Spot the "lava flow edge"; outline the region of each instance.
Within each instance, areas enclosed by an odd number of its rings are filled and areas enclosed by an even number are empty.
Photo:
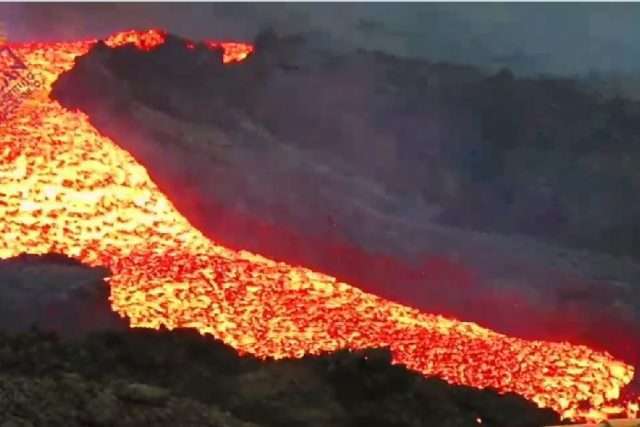
[[[0,124],[0,228],[0,259],[26,253],[41,254],[57,251],[93,266],[109,267],[112,309],[129,320],[132,327],[193,327],[205,334],[211,334],[237,349],[264,358],[287,358],[333,351],[343,348],[390,347],[395,362],[426,375],[436,375],[452,383],[517,393],[544,407],[550,407],[569,419],[597,421],[612,417],[637,416],[640,399],[619,400],[623,387],[633,380],[634,368],[606,354],[578,345],[522,340],[497,333],[474,324],[425,313],[366,293],[333,277],[243,251],[233,251],[216,244],[191,225],[153,183],[143,166],[111,140],[101,135],[83,112],[66,110],[48,96],[57,75],[72,68],[75,57],[87,53],[96,40],[65,43],[16,43],[9,45],[44,87],[28,95],[13,116]],[[165,34],[159,30],[121,32],[106,39],[110,47],[132,42],[145,51],[164,42]],[[212,48],[222,47],[225,62],[241,61],[254,50],[249,44],[206,42]]]

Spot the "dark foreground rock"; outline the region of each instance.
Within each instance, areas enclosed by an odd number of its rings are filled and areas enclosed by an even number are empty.
[[[515,395],[499,395],[492,391],[449,385],[435,378],[425,378],[407,371],[404,367],[390,364],[390,354],[384,349],[337,353],[294,360],[260,361],[248,356],[239,356],[233,349],[190,330],[156,331],[138,329],[125,332],[94,333],[80,340],[64,341],[49,333],[34,331],[18,335],[0,334],[0,426],[155,426],[270,427],[309,426],[416,427],[427,426],[474,427],[481,421],[484,426],[535,427],[558,423],[557,415]]]
[[[128,324],[111,310],[109,300],[109,288],[104,279],[110,274],[105,268],[92,268],[65,256],[56,254],[41,255],[24,255],[0,261],[0,330],[19,332],[25,331],[34,325],[44,327],[66,337],[75,337],[97,330],[124,330]]]

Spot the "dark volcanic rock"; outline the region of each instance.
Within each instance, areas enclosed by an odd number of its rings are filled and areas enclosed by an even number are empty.
[[[42,256],[26,255],[0,261],[0,329],[14,332],[27,330],[34,326],[44,329],[54,331],[65,337],[76,337],[91,331],[126,328],[126,322],[112,312],[109,303],[109,289],[104,279],[110,274],[106,269],[88,267],[62,255],[51,254]]]
[[[122,99],[129,109],[132,100],[185,121],[236,129],[248,120],[275,138],[302,150],[312,150],[322,159],[337,157],[351,167],[351,173],[376,182],[395,196],[404,194],[440,209],[433,220],[464,227],[535,236],[569,245],[636,256],[640,234],[635,220],[640,214],[640,203],[630,202],[639,189],[635,165],[640,157],[638,134],[640,103],[621,99],[607,100],[582,89],[576,81],[549,78],[516,79],[508,69],[491,76],[470,67],[436,64],[363,51],[337,56],[300,37],[279,38],[273,33],[264,33],[256,40],[257,52],[242,63],[223,67],[220,51],[211,52],[203,46],[187,50],[184,41],[170,35],[166,43],[144,55],[131,46],[109,49],[103,45],[77,61],[76,69],[60,77],[53,95],[66,105],[94,113],[97,94],[103,103]]]
[[[362,51],[336,54],[310,40],[265,33],[256,41],[257,51],[242,63],[220,66],[220,52],[199,47],[190,51],[177,37],[147,54],[125,46],[113,50],[101,44],[82,57],[54,85],[53,96],[68,107],[83,109],[97,128],[135,156],[145,166],[156,183],[194,225],[220,243],[326,272],[378,295],[419,308],[473,321],[508,334],[538,339],[567,340],[604,349],[631,362],[640,361],[640,287],[640,264],[631,257],[637,256],[638,174],[638,102],[602,100],[564,79],[517,79],[506,70],[490,77],[471,67],[421,61]],[[574,288],[590,289],[579,298],[564,298]],[[566,249],[571,245],[592,250]]]
[[[420,427],[430,425],[444,425],[452,427],[477,426],[479,418],[487,426],[539,427],[559,423],[558,416],[514,395],[501,396],[492,391],[449,385],[439,379],[425,378],[391,363],[387,349],[373,349],[354,352],[342,351],[330,355],[310,356],[298,360],[260,361],[237,353],[219,342],[190,330],[169,331],[135,330],[90,335],[77,341],[59,341],[54,335],[35,332],[14,336],[0,335],[0,347],[13,353],[13,363],[0,362],[0,424],[18,420],[36,426],[139,426],[143,425],[237,427],[278,427],[289,426],[312,427]]]
[[[140,403],[144,403],[157,406],[163,406],[169,398],[169,392],[164,389],[143,384],[127,384],[116,390],[116,394],[120,399]]]

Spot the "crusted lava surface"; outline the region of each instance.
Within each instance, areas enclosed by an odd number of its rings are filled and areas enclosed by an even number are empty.
[[[162,331],[135,329],[127,331],[94,333],[77,340],[61,340],[54,334],[35,330],[17,335],[0,334],[0,425],[69,426],[101,425],[106,426],[153,426],[272,427],[292,426],[325,427],[383,426],[387,427],[441,425],[453,427],[492,426],[536,427],[559,423],[558,415],[512,394],[500,395],[493,391],[450,385],[436,378],[425,378],[391,362],[391,353],[384,348],[350,352],[346,351],[294,360],[260,361],[248,356],[240,356],[231,348],[191,330]]]

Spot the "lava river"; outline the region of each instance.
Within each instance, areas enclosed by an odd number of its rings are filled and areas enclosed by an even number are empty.
[[[66,110],[48,96],[52,84],[60,73],[71,68],[75,57],[86,53],[95,40],[63,43],[14,43],[8,47],[21,59],[43,86],[25,97],[16,113],[0,124],[0,258],[26,253],[60,252],[89,264],[107,266],[113,273],[110,282],[112,308],[136,327],[192,327],[218,338],[242,352],[270,358],[298,357],[341,349],[390,346],[395,361],[424,374],[440,376],[450,382],[517,393],[575,420],[597,420],[620,416],[636,416],[639,399],[619,399],[623,389],[633,378],[634,368],[606,354],[579,345],[522,340],[491,331],[475,324],[426,313],[369,294],[329,276],[243,251],[233,251],[211,241],[189,223],[150,179],[145,169],[130,155],[92,127],[88,117],[81,112]],[[133,42],[141,49],[151,49],[165,40],[162,31],[122,32],[108,39],[110,45]],[[251,45],[209,43],[225,49],[224,61],[239,61],[251,53]]]

